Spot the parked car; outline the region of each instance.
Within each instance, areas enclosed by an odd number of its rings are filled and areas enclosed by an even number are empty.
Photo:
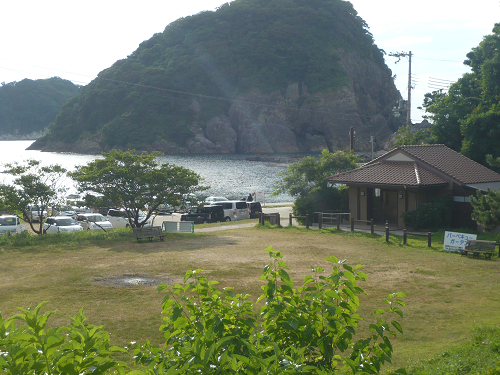
[[[130,223],[129,222],[127,213],[125,209],[109,209],[107,214],[106,219],[112,224],[113,228],[117,228],[130,227]],[[139,221],[143,221],[147,215],[143,212],[139,211]],[[152,225],[152,221],[150,217],[145,225]]]
[[[249,209],[250,218],[258,218],[262,212],[261,202],[246,202]]]
[[[16,234],[22,233],[23,232],[27,230],[27,226],[25,224],[21,224],[20,221],[19,217],[18,217],[14,215],[4,215],[0,216],[0,235],[3,235],[7,233]]]
[[[228,199],[224,197],[216,196],[210,196],[205,199],[205,202],[209,204],[213,204],[213,202],[220,201],[228,201]]]
[[[207,205],[205,206],[201,206],[197,208],[193,209],[189,212],[181,215],[180,221],[191,221],[197,224],[209,223],[216,222],[224,221],[224,210],[222,206],[218,205]]]
[[[160,204],[157,209],[158,214],[162,215],[167,214],[171,214],[174,212],[174,208],[169,204],[165,203],[166,204]]]
[[[75,218],[76,216],[76,212],[74,208],[70,206],[57,206],[53,207],[51,212],[51,216],[67,216]]]
[[[43,225],[43,228],[46,234],[52,234],[60,232],[65,232],[69,233],[83,230],[82,226],[78,225],[78,224],[73,218],[66,216],[56,216],[54,217],[48,217]]]
[[[76,220],[79,225],[81,225],[84,230],[102,230],[107,231],[105,230],[113,229],[111,222],[106,219],[102,214],[96,213],[85,213],[77,215]]]
[[[23,212],[23,218],[27,221],[32,221],[34,222],[42,220],[47,217],[47,211],[43,210],[42,212],[41,208],[37,205],[28,205],[24,211]]]
[[[217,201],[212,204],[215,205],[221,205],[224,209],[224,220],[229,221],[249,219],[250,218],[248,206],[246,201]]]
[[[192,193],[188,193],[190,194],[184,194],[180,199],[179,205],[174,207],[174,211],[179,212],[188,212],[190,211],[192,207],[197,207],[200,203],[197,196]]]

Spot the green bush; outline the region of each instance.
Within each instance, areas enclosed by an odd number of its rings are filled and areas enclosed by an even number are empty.
[[[406,227],[417,229],[427,229],[434,230],[447,228],[451,228],[451,215],[453,203],[453,199],[451,195],[446,195],[432,202],[422,204],[415,210],[406,212],[402,214],[403,220]]]
[[[471,340],[438,354],[431,358],[419,361],[411,365],[406,371],[410,374],[454,375],[496,375],[500,374],[500,328],[496,327],[482,327],[474,330]],[[406,373],[400,370],[400,374]]]
[[[165,283],[158,286],[158,292],[168,291],[162,302],[163,323],[160,328],[165,338],[164,347],[155,348],[148,342],[141,344],[133,344],[130,349],[134,359],[134,370],[130,372],[124,363],[114,358],[127,350],[111,346],[108,334],[99,327],[86,324],[81,310],[68,327],[47,328],[47,321],[52,312],[40,314],[42,303],[33,310],[21,309],[22,313],[4,320],[0,314],[0,373],[19,374],[190,374],[378,374],[383,364],[391,361],[393,349],[389,338],[403,332],[400,323],[389,318],[396,314],[402,317],[403,293],[392,293],[385,299],[386,307],[372,312],[373,320],[368,338],[360,338],[356,331],[358,323],[362,318],[357,312],[360,305],[358,296],[365,293],[358,283],[368,280],[360,265],[353,267],[334,257],[325,259],[332,265],[332,273],[323,275],[323,268],[311,268],[312,274],[305,277],[302,286],[295,288],[281,254],[270,247],[266,249],[272,260],[264,269],[260,279],[264,280],[263,293],[256,302],[263,307],[257,310],[249,295],[235,294],[230,287],[216,289],[217,282],[208,280],[199,270],[186,272],[183,284],[176,284],[169,288]]]

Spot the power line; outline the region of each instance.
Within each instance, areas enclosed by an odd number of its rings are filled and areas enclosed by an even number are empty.
[[[429,77],[429,80],[432,81],[436,81],[449,83],[453,83],[456,81],[442,79],[438,78]]]

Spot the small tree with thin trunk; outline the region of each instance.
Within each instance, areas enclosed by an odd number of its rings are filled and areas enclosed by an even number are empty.
[[[42,214],[52,207],[61,203],[67,190],[64,181],[66,174],[66,170],[61,166],[56,164],[47,166],[42,166],[40,161],[30,159],[21,164],[16,162],[4,165],[4,169],[2,173],[14,176],[13,184],[0,186],[0,199],[2,206],[15,212],[20,213],[25,210],[28,205],[32,204],[37,206],[37,213],[40,219],[36,226],[33,220],[28,220],[31,228],[36,234],[44,235]]]

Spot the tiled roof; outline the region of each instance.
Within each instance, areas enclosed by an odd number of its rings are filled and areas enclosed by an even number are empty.
[[[500,174],[497,173],[443,145],[418,145],[416,146],[401,146],[392,150],[357,169],[339,174],[328,178],[329,181],[339,183],[357,183],[388,184],[418,186],[433,185],[446,183],[450,180],[455,180],[463,184],[474,184],[500,181]]]
[[[412,156],[419,159],[446,174],[454,178],[464,184],[478,183],[485,182],[500,181],[500,174],[497,173],[478,163],[455,151],[443,145],[421,145],[417,146],[402,146],[398,148]]]
[[[425,186],[430,185],[447,184],[446,180],[432,173],[425,169],[420,167],[413,162],[395,162],[383,161],[381,162],[371,163],[350,171],[344,172],[328,178],[329,181],[337,183],[359,183],[382,184],[388,184],[414,186]]]

